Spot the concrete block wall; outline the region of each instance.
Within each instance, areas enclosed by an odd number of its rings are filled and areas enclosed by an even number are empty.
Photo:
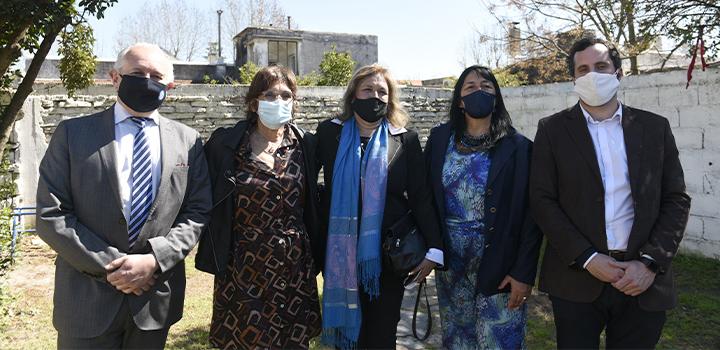
[[[691,86],[685,90],[685,72],[678,71],[623,78],[619,98],[623,103],[660,114],[669,120],[679,149],[688,191],[693,199],[690,219],[681,248],[720,260],[720,68],[711,68],[704,72],[696,71]],[[115,101],[113,86],[98,86],[79,92],[77,97],[69,99],[62,87],[56,84],[35,85],[35,92],[27,102],[29,107],[23,110],[31,116],[15,126],[18,137],[21,169],[36,169],[46,144],[59,121],[104,110]],[[161,109],[161,114],[196,128],[207,138],[216,127],[233,125],[245,115],[243,99],[248,87],[228,85],[185,85],[173,90]],[[575,104],[578,98],[572,93],[572,82],[503,89],[503,96],[516,128],[530,139],[534,137],[538,120]],[[446,120],[452,90],[424,88],[402,88],[401,101],[411,115],[410,127],[418,131],[423,145],[432,126]],[[318,123],[339,113],[344,89],[336,87],[301,87],[299,91],[299,111],[295,116],[296,123],[309,130],[314,130]],[[24,174],[22,170],[19,185],[23,204],[33,205],[37,174]],[[28,168],[21,164],[32,164]]]
[[[677,71],[625,77],[621,80],[620,100],[627,105],[656,113],[668,119],[678,147],[685,175],[687,190],[692,199],[691,214],[684,239],[681,245],[682,249],[720,260],[720,68],[716,67],[704,71],[694,70],[692,84],[686,89],[686,71]],[[572,93],[573,83],[558,83],[526,87],[502,89],[505,102],[517,129],[530,138],[534,137],[538,120],[563,108],[573,106],[579,99]]]

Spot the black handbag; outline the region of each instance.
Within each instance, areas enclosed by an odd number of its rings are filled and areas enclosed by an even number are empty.
[[[388,260],[394,272],[399,276],[405,276],[420,264],[424,259],[427,251],[424,239],[418,230],[412,215],[409,211],[406,215],[386,230],[386,237],[383,245],[383,249]]]

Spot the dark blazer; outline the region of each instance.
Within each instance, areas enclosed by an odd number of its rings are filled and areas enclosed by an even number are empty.
[[[225,273],[233,245],[232,232],[232,222],[235,208],[233,197],[235,185],[230,179],[236,168],[235,156],[250,123],[246,121],[241,121],[231,128],[220,128],[213,132],[205,147],[213,193],[213,205],[210,222],[201,236],[195,261],[195,267],[200,270],[221,276]],[[303,153],[305,169],[305,191],[304,222],[311,244],[314,261],[319,268],[324,260],[324,246],[320,246],[318,238],[317,195],[317,173],[315,169],[315,140],[312,134],[306,133],[294,125],[289,123],[290,129],[299,138]]]
[[[36,223],[38,235],[56,251],[53,324],[61,335],[76,338],[89,338],[101,336],[114,321],[124,302],[128,303],[134,323],[142,330],[166,329],[182,318],[185,289],[185,257],[194,247],[208,218],[211,205],[211,192],[207,166],[202,148],[202,141],[198,132],[187,126],[161,116],[158,120],[161,145],[161,172],[158,190],[146,220],[135,244],[130,248],[128,238],[128,224],[123,213],[117,167],[114,106],[104,111],[88,116],[62,121],[55,130],[39,168]],[[114,260],[128,254],[143,254],[152,253],[157,260],[160,274],[151,289],[139,296],[122,293],[109,283],[104,266]]]
[[[601,294],[604,284],[576,263],[576,259],[590,248],[607,255],[608,251],[605,228],[604,189],[592,140],[579,104],[573,107],[541,120],[538,126],[531,170],[530,193],[532,214],[548,240],[541,269],[540,289],[554,296],[576,302],[591,302]],[[635,217],[629,238],[627,253],[629,259],[638,259],[642,253],[650,255],[664,272],[657,275],[652,285],[638,297],[640,307],[649,311],[668,310],[677,304],[672,278],[671,261],[683,236],[689,213],[690,198],[685,192],[685,183],[676,145],[668,122],[665,118],[643,110],[622,106],[622,124],[626,149],[631,191],[634,204]]]
[[[528,189],[530,158],[532,150],[532,142],[517,132],[500,139],[490,152],[491,163],[485,193],[485,250],[479,267],[478,280],[479,291],[486,296],[510,291],[509,286],[500,291],[498,287],[506,275],[526,284],[533,285],[535,281],[539,251],[542,240],[542,235],[530,216],[528,196]],[[443,237],[448,237],[444,220],[446,216],[445,205],[445,195],[442,183],[442,170],[445,162],[446,152],[453,130],[450,124],[446,123],[432,129],[425,149],[427,169],[435,200],[435,207],[441,220]]]
[[[417,133],[404,129],[391,128],[388,149],[389,162],[387,180],[387,192],[382,225],[383,229],[381,241],[385,239],[386,230],[411,210],[418,228],[425,239],[427,248],[443,249],[440,235],[438,222],[432,206],[432,195],[426,179],[422,152]],[[324,189],[320,195],[320,215],[323,228],[322,233],[326,242],[331,199],[333,170],[342,127],[341,122],[337,119],[323,121],[318,127],[316,135],[318,140],[317,160],[318,164],[317,170],[323,169]]]

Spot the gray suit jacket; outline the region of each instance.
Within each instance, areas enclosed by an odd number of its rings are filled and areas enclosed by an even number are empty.
[[[53,323],[58,332],[71,337],[96,337],[109,327],[126,297],[137,327],[144,330],[155,330],[168,327],[182,317],[185,286],[185,268],[183,260],[196,243],[203,227],[207,222],[212,199],[207,166],[199,133],[191,128],[163,117],[159,119],[161,146],[161,177],[159,187],[148,218],[133,249],[129,249],[127,224],[124,217],[120,200],[115,150],[114,114],[112,108],[96,114],[64,121],[58,125],[39,168],[39,182],[37,196],[37,232],[57,253],[55,282]],[[106,281],[105,265],[125,254],[154,253],[159,265],[160,276],[151,290],[140,296],[123,294]]]

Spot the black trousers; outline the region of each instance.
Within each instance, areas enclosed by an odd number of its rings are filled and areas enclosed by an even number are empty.
[[[398,322],[400,321],[400,311],[404,292],[403,279],[390,272],[386,273],[385,271],[390,271],[390,267],[383,263],[383,271],[380,277],[380,296],[371,300],[369,296],[361,290],[360,295],[360,300],[362,316],[362,320],[358,343],[358,349],[396,349],[396,334]]]
[[[652,349],[656,346],[666,319],[665,311],[647,311],[640,308],[636,297],[628,296],[607,283],[601,295],[594,301],[590,303],[577,303],[551,296],[555,321],[558,349],[598,349],[600,344],[600,334],[605,329],[607,349]]]
[[[127,301],[125,299],[118,313],[110,326],[104,333],[99,336],[91,338],[81,338],[71,337],[64,334],[58,334],[57,345],[57,349],[164,349],[169,329],[167,328],[150,331],[145,331],[138,328],[133,320]]]

